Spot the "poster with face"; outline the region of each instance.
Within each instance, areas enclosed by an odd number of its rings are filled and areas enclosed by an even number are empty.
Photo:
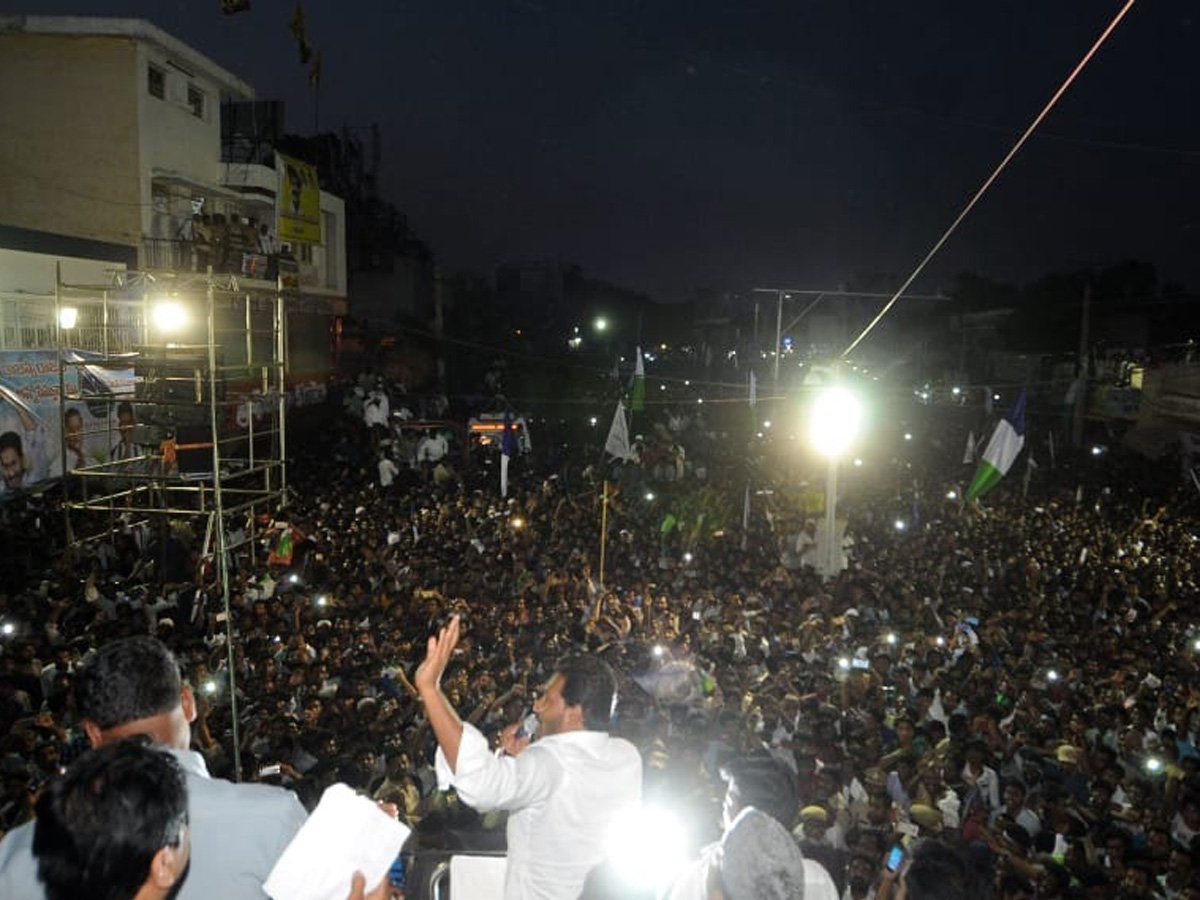
[[[108,461],[121,440],[120,408],[129,404],[119,398],[132,396],[134,383],[132,361],[128,369],[87,364],[87,354],[67,350],[70,362],[80,364],[64,367],[63,387],[68,398],[61,410],[59,368],[55,350],[0,350],[0,502],[63,474],[64,447],[68,470]]]

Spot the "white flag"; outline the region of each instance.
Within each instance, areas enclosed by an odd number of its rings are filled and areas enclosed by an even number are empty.
[[[756,376],[752,370],[749,375],[749,405],[752,409],[756,405],[757,393],[757,389]]]
[[[500,459],[500,493],[502,498],[507,498],[508,483],[509,455],[502,453]]]
[[[976,454],[976,440],[973,431],[970,431],[968,435],[962,462],[969,465],[975,462]]]
[[[612,423],[606,440],[605,451],[613,457],[627,461],[633,457],[629,439],[628,424],[623,404],[619,399]]]

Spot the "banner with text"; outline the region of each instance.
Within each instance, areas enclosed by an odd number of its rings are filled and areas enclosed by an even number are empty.
[[[321,226],[320,193],[316,170],[313,166],[285,155],[276,153],[276,165],[278,184],[276,196],[277,236],[280,242],[318,244],[322,242]]]

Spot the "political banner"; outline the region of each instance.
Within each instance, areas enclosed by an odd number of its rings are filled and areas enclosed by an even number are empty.
[[[91,355],[78,351],[66,351],[68,360],[80,364],[65,367],[63,385],[67,396],[82,398],[67,401],[65,415],[60,411],[61,400],[58,363],[55,350],[0,350],[0,502],[62,475],[64,425],[68,470],[110,460],[113,449],[109,444],[119,444],[121,437],[117,411],[121,396],[132,396],[134,381],[132,362],[127,370],[87,363]]]
[[[277,235],[280,242],[318,244],[322,243],[320,200],[320,191],[315,167],[291,157],[276,153],[276,164],[278,186],[276,195]]]

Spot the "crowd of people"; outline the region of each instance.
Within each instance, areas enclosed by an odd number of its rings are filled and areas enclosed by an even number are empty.
[[[611,731],[641,752],[643,801],[670,812],[704,871],[684,873],[670,897],[703,897],[719,881],[731,899],[773,846],[779,885],[804,883],[852,900],[895,897],[895,870],[910,872],[909,895],[1175,900],[1200,897],[1200,694],[1196,559],[1200,504],[1176,468],[1111,453],[1042,467],[1024,490],[1017,477],[972,508],[951,493],[965,477],[960,461],[919,440],[870,460],[873,476],[844,494],[850,565],[833,579],[822,580],[796,551],[807,531],[781,487],[763,479],[743,520],[745,485],[698,464],[714,441],[697,422],[669,429],[670,464],[610,464],[603,459],[601,442],[550,441],[512,464],[505,498],[499,495],[495,447],[478,456],[402,452],[374,382],[335,390],[322,422],[289,463],[289,504],[234,555],[229,614],[186,528],[172,530],[170,552],[145,554],[150,535],[129,527],[99,547],[84,570],[54,569],[39,583],[3,595],[0,661],[0,834],[33,819],[38,800],[89,747],[75,683],[103,646],[133,635],[153,635],[174,652],[196,701],[191,741],[212,774],[285,787],[309,810],[336,781],[397,807],[423,850],[504,849],[504,809],[479,812],[435,764],[435,748],[447,749],[416,673],[432,635],[454,618],[459,654],[450,657],[438,689],[472,734],[511,750],[511,729],[544,701],[563,656],[585,654],[615,672],[619,702]],[[601,866],[583,889],[588,896],[654,896],[612,887]],[[603,573],[599,558],[601,520],[608,522]],[[393,394],[390,409],[415,406]],[[230,691],[238,709],[235,747]]]

